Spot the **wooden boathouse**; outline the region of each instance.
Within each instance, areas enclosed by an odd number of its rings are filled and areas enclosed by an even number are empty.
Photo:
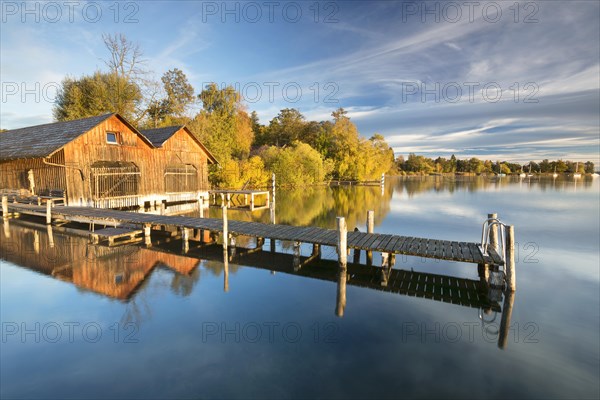
[[[115,113],[76,120],[52,123],[6,131],[0,134],[0,191],[12,195],[58,198],[63,199],[66,205],[105,208],[159,210],[162,204],[174,203],[197,202],[200,196],[208,197],[208,165],[218,163],[213,155],[183,126],[160,128],[140,132],[121,116]]]

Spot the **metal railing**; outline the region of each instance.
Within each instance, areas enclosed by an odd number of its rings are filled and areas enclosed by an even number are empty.
[[[482,228],[482,235],[480,249],[484,255],[488,255],[488,249],[490,238],[490,232],[493,227],[497,225],[500,235],[500,242],[497,244],[502,246],[502,251],[499,251],[499,248],[495,249],[503,261],[506,262],[506,232],[507,225],[502,222],[497,218],[489,218],[484,221]]]

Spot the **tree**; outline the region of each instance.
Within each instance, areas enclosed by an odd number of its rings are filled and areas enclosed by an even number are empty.
[[[281,110],[277,116],[271,120],[265,136],[266,136],[266,144],[273,145],[281,147],[289,144],[302,138],[306,126],[305,121],[305,117],[301,114],[299,110],[292,108],[287,108]]]
[[[128,119],[134,118],[136,111],[136,106],[142,99],[141,89],[135,83],[126,81],[122,78],[113,74],[97,72],[90,76],[83,76],[78,79],[68,77],[63,80],[57,94],[55,105],[53,109],[53,113],[56,120],[61,121],[71,120],[100,115],[109,112],[116,112]],[[119,88],[119,96],[114,95],[116,86]]]
[[[590,161],[587,161],[584,165],[584,169],[585,173],[591,174],[595,172],[594,167],[594,163]]]
[[[147,72],[143,67],[145,63],[139,46],[129,41],[122,35],[103,35],[104,44],[109,52],[109,57],[105,60],[105,64],[108,68],[108,72],[98,71],[91,75],[84,75],[79,78],[68,77],[64,79],[58,92],[56,101],[53,111],[55,118],[60,121],[87,117],[109,112],[117,112],[136,125],[149,109],[145,103],[153,100],[152,83],[143,78]]]
[[[115,112],[120,112],[126,109],[129,114],[129,119],[136,124],[146,115],[148,108],[148,104],[154,101],[156,94],[154,83],[146,79],[148,72],[145,67],[147,60],[143,59],[143,54],[139,45],[128,40],[125,35],[121,34],[109,35],[111,34],[103,34],[102,36],[105,46],[109,52],[109,57],[104,61],[109,70],[108,74],[111,78],[112,83],[110,87],[111,94],[114,98],[113,102],[116,104]],[[133,96],[130,87],[133,85],[137,86],[140,95],[137,97]],[[128,109],[133,108],[133,112]]]
[[[153,127],[172,125],[174,123],[183,123],[187,122],[186,113],[191,105],[193,105],[196,99],[193,86],[189,82],[186,75],[180,70],[176,68],[166,72],[161,78],[164,94],[164,98],[151,101],[148,107],[148,115]]]
[[[232,86],[220,89],[214,84],[208,84],[198,97],[202,102],[203,108],[187,126],[208,148],[221,163],[232,158],[241,159],[248,156],[252,142],[254,138],[251,119],[244,110],[241,102],[241,98]]]

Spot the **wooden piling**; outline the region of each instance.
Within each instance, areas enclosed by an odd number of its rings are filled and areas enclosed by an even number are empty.
[[[516,291],[516,279],[515,256],[515,249],[514,226],[510,225],[506,227],[506,255],[505,259],[506,275],[507,287],[508,291]]]
[[[8,197],[6,196],[2,196],[2,207],[3,219],[8,219]]]
[[[152,246],[151,245],[151,225],[149,224],[145,224],[143,229],[144,233],[144,244],[148,247]]]
[[[230,259],[234,260],[232,259],[235,257],[236,253],[236,236],[230,234],[229,241],[229,251]]]
[[[313,244],[312,254],[316,259],[320,259],[321,255],[321,249],[320,244],[316,243]]]
[[[338,249],[338,256],[339,264],[340,268],[347,269],[347,227],[346,222],[344,217],[337,217]]]
[[[367,233],[374,233],[374,212],[373,210],[369,210],[367,213],[367,223],[366,221],[367,229]]]
[[[204,205],[204,200],[203,196],[199,196],[199,201],[198,199],[199,207],[199,216],[200,218],[204,218],[204,210],[203,203]]]
[[[228,245],[228,235],[227,204],[223,202],[222,207],[223,230],[223,241],[222,239],[223,245],[223,249],[227,251]]]
[[[51,224],[52,220],[51,219],[51,214],[52,202],[49,198],[46,203],[46,225]]]
[[[182,240],[182,251],[185,255],[189,250],[189,229],[184,227],[181,228]]]
[[[293,266],[294,272],[297,272],[300,268],[300,242],[296,241],[295,241],[293,245]]]
[[[374,233],[374,211],[370,209],[367,213],[367,219],[366,223],[367,229],[367,233]],[[372,252],[373,251],[366,251],[366,262],[367,266],[372,266],[373,257]]]
[[[489,246],[492,248],[497,251],[499,250],[498,231],[499,228],[498,224],[493,224],[490,229],[489,236]],[[497,219],[499,216],[495,213],[492,213],[488,214],[488,219]],[[493,220],[492,223],[494,222]]]

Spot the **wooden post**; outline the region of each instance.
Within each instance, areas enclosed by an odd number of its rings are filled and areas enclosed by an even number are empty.
[[[367,229],[367,233],[374,233],[374,211],[370,209],[367,213],[367,223],[366,221]],[[366,262],[367,266],[372,266],[372,259],[373,261],[372,251],[366,251]]]
[[[2,196],[2,207],[3,219],[8,219],[8,197],[6,196]]]
[[[229,209],[231,206],[231,195],[232,194],[228,193],[226,194],[227,206]]]
[[[223,228],[223,248],[226,252],[228,245],[228,231],[227,210],[227,204],[223,202],[222,207]]]
[[[166,213],[166,205],[164,201],[161,201],[160,206],[160,215],[165,215]]]
[[[506,226],[506,242],[507,240],[506,246],[507,246],[506,250],[505,263],[507,287],[508,291],[516,291],[516,279],[515,256],[515,249],[514,245],[515,241],[514,234],[514,225]]]
[[[276,182],[275,178],[275,174],[273,172],[272,177],[272,189],[270,207],[270,220],[271,224],[275,224],[276,222],[276,193],[275,186]]]
[[[293,266],[294,272],[296,272],[301,269],[300,268],[300,242],[296,241],[295,241],[293,245]]]
[[[48,199],[46,205],[46,224],[51,224],[51,216],[52,200]]]
[[[347,227],[346,222],[344,217],[337,217],[338,247],[338,256],[339,264],[340,268],[347,269]]]
[[[489,236],[489,244],[493,249],[497,251],[499,250],[498,231],[499,227],[498,224],[494,224],[490,229]],[[488,214],[488,219],[497,219],[498,217],[496,213],[492,213]]]
[[[181,227],[182,239],[182,251],[184,254],[188,252],[189,250],[189,229],[185,227]]]
[[[150,247],[151,245],[151,225],[149,224],[144,224],[143,231],[144,229],[144,242],[147,247]]]
[[[254,194],[253,192],[250,196],[250,211],[254,211],[254,205],[255,203]]]
[[[316,244],[313,244],[312,257],[313,255],[316,259],[320,259],[321,255],[321,251],[320,244],[314,243]]]
[[[270,250],[273,254],[275,252],[276,248],[276,244],[275,239],[271,238],[269,239],[270,241]]]
[[[510,328],[515,293],[507,290],[504,294],[504,301],[501,318],[498,341],[498,347],[501,349],[505,349],[507,344]]]
[[[204,200],[203,196],[199,196],[199,202],[198,200],[199,206],[199,216],[200,218],[204,218],[204,207],[203,209]]]

